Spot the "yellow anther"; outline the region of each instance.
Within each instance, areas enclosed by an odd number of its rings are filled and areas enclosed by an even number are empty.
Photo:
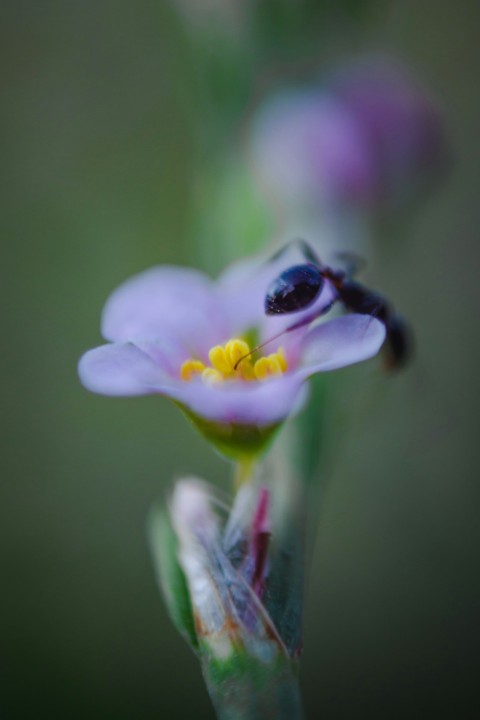
[[[266,357],[262,357],[255,362],[254,367],[254,373],[256,378],[261,381],[266,380],[269,376],[269,362]]]
[[[229,340],[225,346],[225,350],[226,356],[230,364],[232,371],[239,360],[250,352],[250,348],[247,342],[241,339],[235,339]]]
[[[288,365],[287,361],[285,357],[284,351],[282,347],[279,347],[277,351],[277,356],[279,360],[282,372],[286,372],[288,369]]]
[[[259,358],[254,364],[250,355],[250,348],[247,342],[238,338],[233,338],[227,342],[225,346],[218,345],[213,347],[209,352],[210,367],[206,366],[199,360],[191,358],[183,363],[180,370],[181,380],[190,381],[194,375],[201,375],[202,381],[208,385],[214,385],[220,383],[224,380],[241,380],[246,381],[263,380],[280,375],[288,370],[288,365],[283,350],[280,346],[275,354]],[[242,357],[242,361],[235,371],[235,366]]]
[[[271,354],[267,357],[263,357],[257,360],[254,366],[254,373],[256,378],[261,381],[268,379],[268,378],[280,375],[287,370],[287,364],[282,350],[281,352]]]
[[[254,368],[249,358],[242,361],[238,368],[237,373],[243,380],[251,381],[256,379],[255,378]]]
[[[225,348],[220,345],[216,345],[209,352],[209,358],[212,366],[223,376],[230,374],[232,369],[226,353]]]
[[[211,386],[216,385],[223,382],[223,375],[217,369],[211,368],[205,368],[203,371],[201,376],[202,380],[206,385]]]
[[[283,370],[282,369],[282,365],[281,360],[278,354],[276,353],[267,356],[269,374],[273,376],[282,374]]]
[[[180,371],[180,376],[182,380],[186,381],[190,381],[193,375],[197,374],[201,374],[205,369],[205,365],[199,360],[191,359],[187,359],[182,365]]]

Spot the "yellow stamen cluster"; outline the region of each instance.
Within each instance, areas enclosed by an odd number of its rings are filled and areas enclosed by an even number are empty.
[[[284,373],[288,369],[286,360],[282,348],[278,348],[277,352],[260,358],[253,362],[252,356],[244,357],[250,353],[250,346],[242,339],[235,338],[228,341],[224,346],[220,345],[214,346],[209,352],[209,359],[211,366],[207,366],[198,359],[190,358],[183,363],[180,370],[180,376],[182,380],[189,381],[196,375],[200,375],[205,384],[212,385],[231,379],[250,381],[255,380],[264,381]]]

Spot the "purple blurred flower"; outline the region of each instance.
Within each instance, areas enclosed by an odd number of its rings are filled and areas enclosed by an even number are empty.
[[[369,202],[375,178],[375,168],[361,130],[350,113],[325,92],[316,88],[285,91],[267,101],[258,111],[253,123],[251,140],[252,153],[261,181],[283,201],[302,207],[313,202],[334,200],[340,197]]]
[[[261,181],[281,200],[301,208],[321,202],[344,201],[371,206],[380,203],[396,203],[439,167],[445,156],[443,129],[438,109],[429,95],[402,66],[384,58],[374,58],[351,65],[335,75],[326,86],[290,90],[267,100],[257,113],[252,126],[252,151]]]
[[[197,270],[166,266],[155,267],[130,279],[113,292],[104,308],[101,327],[102,333],[109,343],[87,352],[79,362],[79,375],[84,386],[97,393],[115,396],[154,394],[164,395],[176,401],[194,418],[224,426],[273,426],[286,418],[301,400],[304,383],[314,373],[339,368],[369,358],[377,353],[384,340],[385,331],[381,323],[367,316],[349,315],[325,322],[313,328],[304,327],[282,336],[282,349],[268,346],[271,353],[258,367],[241,365],[241,372],[224,369],[226,347],[234,348],[253,332],[260,341],[273,337],[292,323],[291,317],[266,317],[263,309],[265,293],[269,283],[285,266],[285,259],[269,263],[253,258],[232,265],[214,282]],[[335,298],[334,288],[327,282],[311,308],[295,315],[295,320],[312,316],[330,307]]]
[[[414,76],[403,66],[385,58],[376,58],[364,61],[339,73],[332,84],[332,90],[337,100],[353,117],[362,134],[376,170],[375,182],[372,191],[376,200],[387,200],[399,192],[404,195],[410,183],[416,187],[425,176],[437,169],[444,162],[446,152],[443,125],[439,109],[430,93],[418,84]]]

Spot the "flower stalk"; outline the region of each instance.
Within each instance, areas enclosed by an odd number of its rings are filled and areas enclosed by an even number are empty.
[[[213,661],[203,664],[203,672],[208,690],[219,720],[302,720],[303,716],[301,699],[298,681],[298,662],[284,658],[270,665],[255,660],[239,652],[234,661],[227,663]]]
[[[294,262],[298,248],[291,247],[289,257],[249,258],[227,269],[216,283],[194,270],[159,267],[136,276],[116,290],[107,301],[102,318],[102,332],[108,343],[85,353],[79,364],[80,379],[88,389],[108,395],[160,394],[172,399],[219,452],[234,462],[234,499],[230,509],[207,484],[195,478],[179,479],[174,487],[167,507],[153,511],[149,527],[150,542],[158,576],[171,619],[198,657],[211,699],[220,719],[301,719],[298,666],[303,643],[302,636],[307,485],[301,461],[288,445],[288,431],[278,453],[281,462],[260,464],[264,453],[281,430],[284,421],[304,405],[311,376],[375,356],[385,339],[385,324],[370,316],[351,313],[343,317],[323,318],[337,299],[336,287],[326,278],[310,304],[297,312],[294,327],[288,317],[265,315],[265,293],[287,262]],[[304,435],[295,446],[305,453]],[[281,337],[282,345],[268,346]]]

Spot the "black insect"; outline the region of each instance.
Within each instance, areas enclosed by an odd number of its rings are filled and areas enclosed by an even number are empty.
[[[405,364],[410,353],[411,343],[409,329],[403,320],[394,310],[392,306],[382,295],[351,279],[346,272],[322,264],[310,247],[305,241],[295,241],[299,244],[307,263],[294,265],[282,272],[269,286],[265,299],[265,312],[269,315],[282,315],[307,309],[319,297],[326,280],[330,281],[336,290],[339,300],[348,311],[372,316],[382,322],[386,329],[386,340],[384,346],[385,365],[389,369],[396,369]],[[289,330],[302,325],[301,321]],[[283,249],[274,256],[276,260]]]

